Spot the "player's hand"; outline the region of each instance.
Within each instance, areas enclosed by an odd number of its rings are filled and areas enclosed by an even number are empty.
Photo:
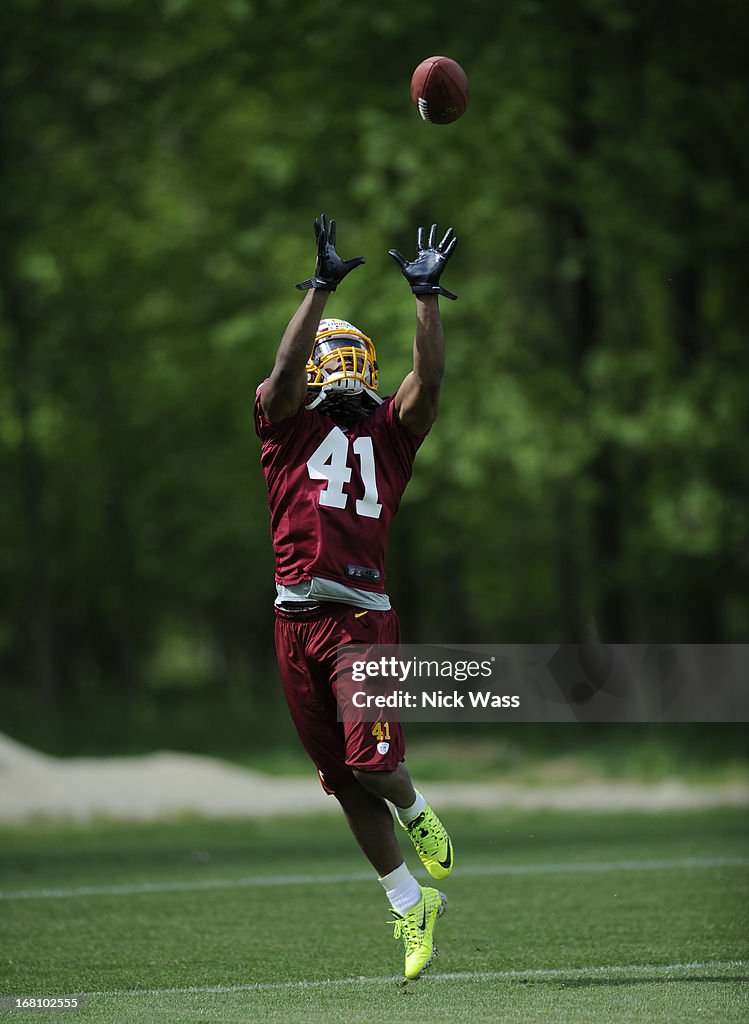
[[[417,244],[417,257],[412,261],[408,261],[397,249],[390,249],[389,253],[399,265],[414,294],[437,294],[453,300],[457,299],[456,295],[442,287],[439,283],[440,276],[457,243],[457,239],[453,233],[453,229],[449,228],[439,243],[435,245],[437,226],[433,223],[427,240],[425,240],[425,229],[420,227],[418,231]]]
[[[315,234],[317,242],[317,259],[314,277],[295,285],[298,289],[305,290],[311,289],[330,291],[335,291],[337,286],[350,271],[365,262],[364,257],[358,257],[346,260],[341,259],[336,252],[336,221],[332,219],[329,223],[324,213],[314,221]]]

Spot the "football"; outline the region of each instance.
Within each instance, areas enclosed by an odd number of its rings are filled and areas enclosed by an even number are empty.
[[[469,103],[469,84],[467,75],[461,66],[454,60],[446,56],[437,55],[427,58],[418,65],[413,74],[411,82],[411,97],[422,119],[433,124],[446,124],[454,122],[463,115]]]

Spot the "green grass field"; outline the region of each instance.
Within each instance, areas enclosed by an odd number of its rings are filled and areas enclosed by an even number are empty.
[[[23,996],[84,994],[83,1010],[28,1011],[0,1008],[0,1020],[127,1022],[177,1024],[184,1022],[409,1022],[429,1024],[504,1022],[559,1024],[682,1024],[693,1021],[727,1024],[749,1021],[748,822],[745,812],[719,810],[676,814],[444,814],[455,839],[457,868],[443,886],[450,903],[436,930],[440,953],[426,978],[404,987],[400,979],[402,948],[391,937],[384,896],[339,819],[232,822],[189,821],[157,826],[29,827],[0,830],[0,993]]]

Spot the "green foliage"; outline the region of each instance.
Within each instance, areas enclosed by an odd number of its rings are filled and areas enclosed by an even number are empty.
[[[9,0],[0,15],[2,130],[0,134],[3,252],[0,262],[0,569],[0,671],[4,686],[33,691],[44,708],[94,689],[133,703],[153,686],[207,683],[223,692],[241,677],[260,690],[268,685],[272,572],[264,494],[251,418],[252,399],[298,297],[292,286],[312,269],[312,220],[322,209],[338,219],[342,253],[368,258],[334,298],[330,310],[358,322],[378,343],[385,390],[394,390],[408,367],[413,315],[410,296],[385,251],[412,248],[418,224],[453,225],[460,240],[446,282],[461,298],[443,310],[450,354],[441,417],[423,451],[391,541],[389,587],[412,641],[572,641],[590,635],[613,641],[742,641],[747,629],[747,301],[739,279],[749,224],[744,57],[747,15],[742,5],[587,0],[470,5],[460,16],[425,1],[364,11],[355,5],[228,2],[97,3]],[[474,91],[466,117],[444,129],[421,124],[407,94],[411,71],[424,56],[445,51],[465,64]]]

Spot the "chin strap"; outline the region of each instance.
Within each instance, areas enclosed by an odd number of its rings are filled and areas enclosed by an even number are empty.
[[[325,396],[321,389],[320,393],[311,401],[305,404],[305,408],[309,410],[315,409],[322,402]]]

